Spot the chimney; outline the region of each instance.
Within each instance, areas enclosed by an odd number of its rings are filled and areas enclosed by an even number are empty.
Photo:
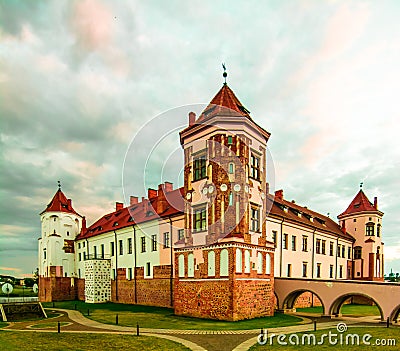
[[[136,196],[130,196],[130,206],[132,206],[138,204],[138,197]]]
[[[281,200],[283,200],[283,189],[275,191],[275,198]]]
[[[71,199],[67,199],[68,208],[72,208],[72,200]]]
[[[86,220],[85,216],[83,216],[82,221],[81,233],[85,233],[86,229]]]
[[[160,184],[158,187],[158,196],[157,200],[156,209],[157,213],[160,214],[164,212],[167,208],[168,207],[168,203],[166,199],[165,192],[166,194],[166,187],[164,184]]]
[[[124,208],[123,203],[119,202],[116,202],[116,208],[115,206],[116,210],[117,211],[122,210]]]
[[[347,233],[346,232],[345,220],[342,220],[342,222],[341,229],[343,233]]]
[[[173,190],[173,183],[169,182],[164,182],[164,186],[165,186],[164,188],[166,193],[174,191]]]
[[[189,112],[189,126],[191,126],[195,124],[196,116],[197,115],[193,112]]]
[[[157,197],[157,190],[149,188],[148,189],[148,198],[149,200],[153,198]]]
[[[377,197],[374,197],[374,207],[377,211],[378,209],[378,202]]]

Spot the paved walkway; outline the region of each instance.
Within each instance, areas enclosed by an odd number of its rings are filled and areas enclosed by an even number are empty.
[[[243,351],[247,350],[256,343],[260,330],[236,330],[230,331],[194,330],[154,329],[146,328],[140,328],[140,335],[153,336],[168,339],[180,343],[192,350],[199,351]],[[60,315],[51,319],[50,320],[61,323],[61,332],[109,333],[127,334],[136,335],[136,327],[127,327],[100,323],[87,318],[78,311],[53,308],[52,311],[60,312]],[[52,329],[39,329],[34,327],[43,323],[48,323],[49,319],[43,321],[43,320],[24,322],[13,322],[2,330],[27,331],[37,330],[51,332],[57,331]],[[298,332],[310,331],[314,330],[314,325],[311,323],[285,327],[269,328],[267,332],[276,334],[283,333],[288,334]],[[319,322],[316,329],[322,329],[335,328],[340,320],[332,320],[325,322]],[[371,322],[371,317],[363,318],[346,318],[346,324],[353,324],[363,322]],[[311,322],[309,319],[304,322]]]

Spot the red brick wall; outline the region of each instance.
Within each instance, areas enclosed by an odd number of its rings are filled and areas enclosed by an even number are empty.
[[[64,277],[39,277],[39,291],[38,293],[39,301],[44,302],[58,301],[71,300],[75,300],[77,297],[77,289],[75,280],[74,282],[74,286],[71,285],[72,278]]]
[[[85,301],[85,280],[83,279],[75,279],[75,283],[77,287],[77,298],[78,300]]]
[[[304,292],[298,297],[294,305],[294,308],[303,308],[315,306],[322,306],[321,302],[318,297],[310,292]]]

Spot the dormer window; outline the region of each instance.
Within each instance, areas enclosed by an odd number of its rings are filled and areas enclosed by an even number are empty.
[[[118,226],[118,222],[114,222],[113,226],[116,227],[114,226]]]

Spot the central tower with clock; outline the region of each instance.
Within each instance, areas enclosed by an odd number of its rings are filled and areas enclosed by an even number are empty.
[[[241,103],[226,83],[222,87],[198,118],[193,112],[189,113],[189,126],[179,133],[184,154],[185,238],[175,250],[176,269],[175,280],[175,313],[184,315],[229,320],[237,320],[273,314],[273,243],[267,242],[265,224],[268,201],[266,151],[266,147],[270,134],[254,122],[249,112]]]

